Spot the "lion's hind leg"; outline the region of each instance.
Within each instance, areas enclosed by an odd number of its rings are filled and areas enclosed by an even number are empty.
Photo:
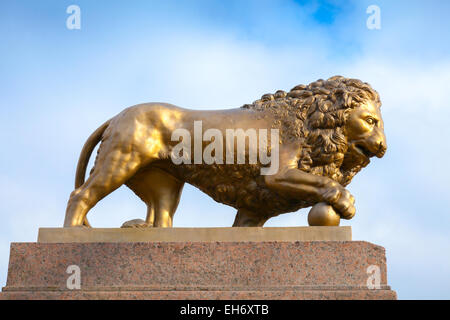
[[[83,226],[87,213],[96,203],[119,187],[135,174],[142,164],[141,160],[142,156],[137,151],[125,152],[118,148],[110,152],[103,152],[99,157],[98,162],[88,179],[82,186],[72,192],[68,203],[64,225],[66,227],[78,227]]]
[[[127,182],[127,186],[137,194],[147,205],[147,216],[145,221],[138,219],[125,222],[121,227],[172,227],[172,222],[174,214],[178,205],[184,183],[180,181],[170,174],[158,168],[149,167],[139,172]]]

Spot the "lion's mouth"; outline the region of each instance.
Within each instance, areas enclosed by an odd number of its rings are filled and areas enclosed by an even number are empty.
[[[367,158],[370,158],[376,155],[372,152],[364,146],[360,144],[358,144],[354,146],[354,149],[360,154]]]

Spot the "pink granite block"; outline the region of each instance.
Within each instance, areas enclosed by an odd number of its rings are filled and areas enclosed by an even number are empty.
[[[0,299],[395,299],[396,295],[387,284],[385,249],[367,242],[355,241],[325,241],[285,242],[269,241],[265,242],[200,242],[92,243],[12,243],[7,283],[0,295]],[[69,290],[65,284],[70,275],[65,272],[69,265],[78,265],[81,271],[81,290]],[[372,290],[367,289],[367,268],[372,265],[378,266],[380,270],[380,288]]]

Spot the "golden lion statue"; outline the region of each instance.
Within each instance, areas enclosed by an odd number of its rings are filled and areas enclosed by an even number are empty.
[[[136,193],[148,206],[146,220],[137,219],[124,223],[125,227],[170,227],[185,182],[192,184],[219,202],[238,209],[233,226],[263,226],[268,219],[283,213],[291,212],[320,203],[328,203],[342,218],[351,219],[355,213],[354,198],[345,188],[356,174],[370,162],[369,158],[375,156],[381,158],[387,149],[378,93],[368,84],[355,79],[336,76],[325,80],[319,80],[308,85],[298,85],[288,92],[279,90],[274,94],[264,94],[261,99],[237,109],[213,111],[199,111],[183,109],[166,103],[150,103],[131,106],[106,122],[89,137],[82,150],[77,167],[75,188],[69,199],[64,223],[65,227],[89,226],[86,216],[89,210],[100,200],[124,184]],[[277,129],[279,133],[278,170],[273,174],[261,175],[262,162],[230,164],[197,162],[175,164],[172,157],[174,148],[179,142],[172,139],[173,130],[182,128],[195,135],[195,121],[201,121],[203,129],[213,129],[225,135],[226,129]],[[97,157],[88,179],[84,181],[86,170],[91,153],[100,141]],[[200,149],[193,152],[203,152],[207,145],[204,140]],[[267,154],[273,153],[272,146],[267,146]]]

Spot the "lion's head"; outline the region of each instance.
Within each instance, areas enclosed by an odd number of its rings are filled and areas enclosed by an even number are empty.
[[[351,79],[340,76],[335,76],[325,80],[319,80],[307,85],[298,85],[288,92],[279,90],[274,94],[266,94],[252,104],[243,107],[261,111],[270,112],[276,119],[273,126],[280,129],[280,144],[295,140],[303,142],[302,152],[299,162],[299,169],[315,174],[328,176],[345,186],[350,182],[354,175],[369,163],[369,158],[374,156],[382,157],[386,150],[386,142],[380,108],[381,104],[378,93],[368,84],[356,79]]]

